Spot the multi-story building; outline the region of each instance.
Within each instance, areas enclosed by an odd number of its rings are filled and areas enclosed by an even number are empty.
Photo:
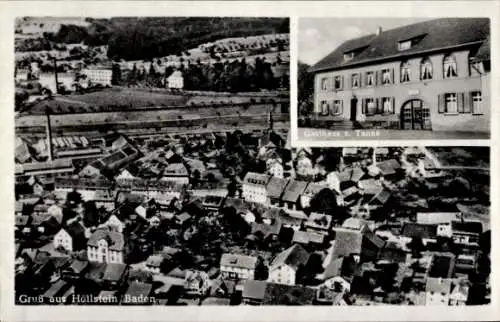
[[[268,175],[252,172],[248,172],[243,181],[242,190],[242,194],[244,199],[248,201],[256,202],[261,203],[266,203],[267,199],[267,185],[270,179]]]
[[[176,89],[180,90],[183,89],[184,85],[184,80],[181,72],[179,71],[174,71],[167,79],[167,85],[169,89]]]
[[[220,269],[222,277],[228,279],[254,279],[255,269],[257,265],[257,259],[256,257],[238,254],[232,254],[226,253],[222,255],[220,262]]]
[[[91,235],[87,244],[87,252],[89,261],[104,263],[123,263],[125,255],[125,241],[122,233],[105,228],[99,228]]]
[[[104,86],[111,86],[112,84],[112,67],[96,66],[94,67],[89,67],[82,70],[82,72],[92,84],[100,84]]]
[[[269,274],[268,281],[275,283],[291,285],[295,285],[296,281],[297,273],[300,267],[305,266],[309,258],[309,253],[301,246],[295,243],[294,245],[280,253],[275,257],[271,263],[269,270]]]
[[[489,18],[442,18],[418,23],[384,31],[379,28],[376,33],[347,41],[330,54],[311,67],[310,71],[315,74],[314,103],[315,119],[331,124],[352,122],[371,127],[420,130],[489,132],[490,104],[490,47],[489,43],[490,27]]]

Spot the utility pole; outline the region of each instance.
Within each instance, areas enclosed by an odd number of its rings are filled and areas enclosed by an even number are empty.
[[[53,156],[52,139],[51,124],[50,119],[50,115],[49,108],[46,108],[45,111],[47,124],[46,131],[47,132],[46,134],[48,142],[48,155],[49,161],[53,161]]]
[[[54,56],[53,61],[53,65],[55,76],[55,81],[56,85],[55,90],[56,88],[56,94],[60,93],[59,92],[59,84],[58,77],[57,64],[57,60]]]

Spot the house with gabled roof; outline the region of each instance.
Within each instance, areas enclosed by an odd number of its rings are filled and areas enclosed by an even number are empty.
[[[267,199],[267,186],[269,181],[271,177],[267,175],[253,172],[248,172],[243,180],[242,189],[243,190],[242,194],[244,199],[249,201],[261,203],[266,203]]]
[[[490,22],[488,18],[440,18],[415,23],[393,29],[383,30],[379,28],[373,33],[354,38],[346,41],[310,68],[315,80],[314,103],[314,118],[323,121],[345,121],[358,122],[362,126],[414,130],[489,132],[490,107],[488,102],[490,95],[489,83],[491,67],[490,50],[488,45],[490,36]]]
[[[284,204],[288,209],[295,210],[300,209],[300,197],[306,189],[308,183],[304,181],[295,180],[291,180],[285,189],[283,193],[282,200]]]
[[[220,269],[222,277],[229,279],[253,279],[258,260],[255,256],[251,256],[239,254],[234,254],[224,253],[221,258],[220,263]]]
[[[298,244],[294,244],[294,245],[285,250],[277,255],[271,262],[269,268],[269,274],[268,281],[270,282],[291,285],[295,285],[297,276],[297,271],[306,264],[309,258],[309,252],[305,250],[302,246]]]
[[[126,250],[125,239],[122,233],[106,228],[98,228],[90,237],[87,243],[87,252],[89,261],[109,263],[123,263],[126,255]]]

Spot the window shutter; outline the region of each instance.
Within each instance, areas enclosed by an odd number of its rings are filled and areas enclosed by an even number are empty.
[[[391,113],[394,114],[395,112],[395,99],[393,96],[391,99]]]
[[[394,75],[394,69],[391,69],[390,73],[391,77],[391,84],[395,84]]]
[[[439,94],[438,97],[438,112],[441,113],[445,113],[445,99],[444,94]]]
[[[464,113],[471,113],[472,111],[472,97],[471,92],[465,92],[464,95],[464,109],[463,107]]]
[[[366,100],[364,97],[362,100],[362,113],[366,115],[366,109],[367,103],[366,105]]]
[[[365,84],[363,77],[363,74],[361,73],[356,74],[358,75],[359,84],[359,88],[363,87]]]
[[[382,102],[382,98],[375,98],[376,112],[376,113],[381,114],[382,114],[383,109]]]
[[[340,90],[342,90],[344,86],[344,76],[340,76]]]
[[[381,71],[377,71],[376,74],[376,83],[377,85],[381,85],[382,83],[382,73]]]
[[[463,113],[464,111],[464,93],[457,93],[457,99],[458,111],[459,113]]]
[[[343,114],[343,100],[340,100],[340,109],[339,113],[342,114]]]

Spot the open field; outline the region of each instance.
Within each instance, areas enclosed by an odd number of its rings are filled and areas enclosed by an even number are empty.
[[[29,110],[29,114],[44,114],[46,108],[55,113],[78,113],[95,112],[120,109],[138,109],[148,107],[183,106],[190,98],[190,96],[165,93],[160,93],[136,90],[118,89],[107,89],[102,91],[90,93],[61,96],[57,96],[52,100],[43,101],[37,104]]]
[[[281,102],[288,101],[288,98],[279,97],[275,92],[263,93],[245,93],[241,95],[236,95],[228,96],[220,94],[208,93],[204,96],[202,92],[187,92],[176,94],[161,89],[153,90],[143,89],[113,88],[91,93],[55,96],[53,100],[46,100],[39,102],[28,110],[22,113],[21,117],[35,115],[44,115],[47,109],[53,114],[72,114],[118,112],[124,112],[136,110],[149,110],[170,108],[175,109],[182,106],[188,107],[191,112],[196,113],[211,106],[219,108],[222,105],[243,104],[271,102]],[[199,111],[195,110],[197,106],[202,106]]]

